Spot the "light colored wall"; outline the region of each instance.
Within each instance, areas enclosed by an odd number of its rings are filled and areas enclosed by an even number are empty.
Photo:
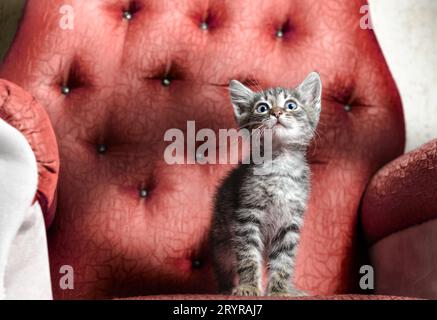
[[[398,87],[402,98],[405,115],[407,134],[407,151],[411,150],[432,139],[437,137],[437,0],[370,0],[370,8],[374,29],[378,38]]]
[[[410,150],[432,139],[437,137],[437,0],[369,0],[374,28],[391,70],[398,86],[404,105],[407,133],[407,150]],[[0,62],[12,40],[25,0],[0,0]]]

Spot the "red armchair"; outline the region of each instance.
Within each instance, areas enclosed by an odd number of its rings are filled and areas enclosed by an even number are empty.
[[[217,165],[167,165],[163,159],[165,130],[172,128],[186,129],[186,120],[196,120],[196,128],[227,128],[235,126],[226,86],[230,79],[267,86],[295,86],[309,71],[318,70],[324,82],[323,111],[317,137],[309,154],[312,170],[312,192],[298,257],[296,280],[299,287],[315,294],[349,293],[358,291],[359,266],[367,261],[367,248],[358,231],[360,201],[370,179],[382,166],[403,153],[405,137],[402,107],[397,90],[372,31],[360,29],[360,8],[367,2],[359,0],[260,1],[144,0],[72,1],[73,30],[61,28],[61,0],[29,0],[14,43],[0,70],[0,76],[19,85],[34,95],[49,115],[58,143],[48,139],[39,155],[57,162],[56,151],[59,146],[60,170],[48,170],[55,176],[41,184],[48,231],[51,272],[55,298],[107,298],[157,294],[214,293],[215,289],[206,241],[209,227],[210,203],[216,184],[230,167]],[[75,273],[75,290],[62,290],[58,285],[61,265],[71,265]],[[372,198],[368,196],[364,207],[372,210]],[[59,178],[56,190],[51,184]],[[33,120],[22,118],[24,124]]]

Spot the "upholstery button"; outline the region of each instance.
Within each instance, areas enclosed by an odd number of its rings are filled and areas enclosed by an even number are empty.
[[[207,22],[204,21],[200,23],[200,27],[201,29],[206,31],[207,29],[208,31],[209,26]]]
[[[193,260],[192,263],[192,268],[196,269],[200,269],[202,266],[202,262],[200,260],[196,259],[197,260]]]
[[[133,19],[131,18],[133,17],[131,12],[127,11],[123,12],[123,18],[129,21],[129,20]]]
[[[170,79],[166,78],[165,77],[162,81],[162,85],[166,87],[169,87],[171,83]]]
[[[148,193],[146,189],[141,189],[139,192],[139,196],[142,198],[146,198],[148,195]]]
[[[99,154],[103,154],[107,152],[107,146],[104,144],[100,144],[99,146],[98,144],[97,151]]]
[[[61,93],[64,95],[68,95],[70,92],[70,88],[66,86],[62,86],[61,89]]]
[[[346,105],[345,104],[344,109],[346,112],[350,112],[352,110],[352,106],[350,105]]]
[[[205,155],[203,153],[199,152],[197,152],[196,155],[196,160],[200,162],[206,161],[205,160]]]
[[[276,35],[277,38],[283,38],[284,36],[284,31],[282,29],[278,29],[280,30],[277,30]]]

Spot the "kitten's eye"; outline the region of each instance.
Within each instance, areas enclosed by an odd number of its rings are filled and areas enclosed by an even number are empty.
[[[262,114],[266,113],[269,109],[269,107],[266,103],[263,103],[259,104],[256,108],[256,112]]]
[[[287,101],[289,102],[286,102],[285,106],[287,110],[293,110],[297,109],[297,105],[296,103],[292,101]]]

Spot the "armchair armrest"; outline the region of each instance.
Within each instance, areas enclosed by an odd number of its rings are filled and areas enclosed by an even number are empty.
[[[37,103],[35,99],[27,92],[13,83],[0,79],[0,117],[23,134],[34,152],[38,168],[38,190],[34,200],[38,201],[43,211],[46,227],[49,227],[53,219],[56,208],[56,192],[59,170],[59,157],[58,148],[55,135],[49,118],[43,107]]]
[[[437,218],[437,140],[433,140],[417,149],[402,156],[383,167],[372,179],[365,193],[362,204],[361,220],[366,238],[372,244],[396,232]]]
[[[370,244],[369,253],[370,262],[375,269],[375,293],[379,294],[418,297],[430,299],[437,299],[437,277],[435,273],[435,262],[437,258],[435,238],[437,227],[437,140],[434,140],[409,153],[402,156],[382,168],[372,179],[363,198],[361,217],[364,234]]]

